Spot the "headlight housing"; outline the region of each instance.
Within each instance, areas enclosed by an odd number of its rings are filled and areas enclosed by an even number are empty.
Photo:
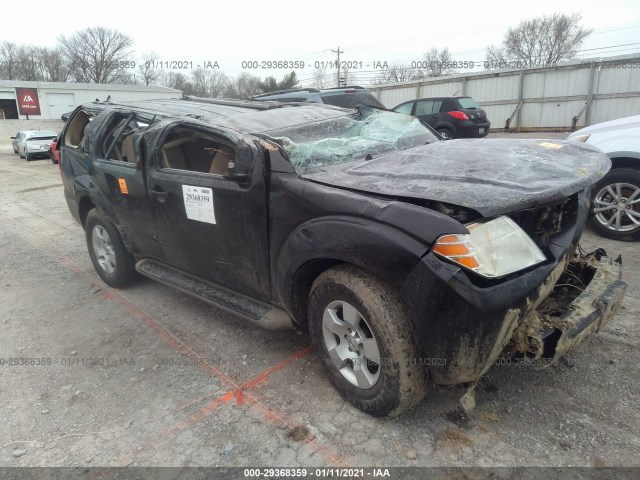
[[[480,275],[490,278],[501,277],[527,268],[545,261],[546,257],[529,236],[510,218],[506,216],[502,216],[486,222],[467,225],[470,234],[450,234],[439,237],[433,249],[434,253]]]

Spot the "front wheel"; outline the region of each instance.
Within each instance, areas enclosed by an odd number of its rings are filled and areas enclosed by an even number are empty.
[[[141,278],[135,269],[135,260],[127,250],[116,227],[97,209],[93,209],[88,214],[85,226],[86,239],[90,257],[95,269],[104,282],[108,285],[115,288],[122,288]]]
[[[633,241],[640,240],[640,170],[629,168],[618,168],[612,170],[601,180],[594,187],[593,205],[591,217],[591,224],[597,232],[606,237],[624,241]]]
[[[380,280],[352,266],[342,265],[326,271],[317,278],[312,287],[308,307],[309,328],[314,344],[332,383],[342,397],[366,413],[379,417],[399,415],[417,404],[424,398],[429,386],[426,370],[419,360],[421,355],[407,310],[399,294],[392,288]]]

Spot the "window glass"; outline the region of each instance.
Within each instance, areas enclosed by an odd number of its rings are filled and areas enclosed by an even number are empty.
[[[72,118],[66,130],[64,138],[64,144],[71,147],[83,150],[83,144],[85,128],[93,119],[94,115],[84,111],[79,111]]]
[[[118,115],[114,117],[106,128],[102,146],[103,158],[108,160],[125,162],[130,163],[136,163],[137,159],[134,146],[134,134],[141,126],[136,120],[134,116]]]
[[[234,148],[212,137],[197,131],[183,128],[178,128],[169,134],[163,143],[161,150],[160,168],[165,169],[183,170],[216,175],[229,175],[229,163],[234,161],[236,153]]]
[[[350,162],[362,162],[368,159],[438,141],[432,130],[424,126],[418,119],[393,112],[370,109],[360,114],[354,114],[327,119],[279,130],[268,131],[268,134],[283,147],[295,169],[301,174],[316,172],[320,169],[334,165]]]
[[[417,116],[428,115],[433,113],[434,103],[434,101],[421,101],[417,102],[415,115]]]
[[[463,109],[478,109],[481,107],[471,98],[467,97],[463,97],[458,99],[458,102]]]
[[[411,114],[412,108],[414,103],[413,102],[409,102],[401,105],[395,108],[394,111],[404,114],[409,115]]]
[[[442,103],[444,102],[440,101],[434,101],[433,104],[432,113],[436,114],[440,112],[441,111]]]

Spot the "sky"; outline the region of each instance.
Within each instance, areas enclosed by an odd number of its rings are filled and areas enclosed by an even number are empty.
[[[584,27],[595,29],[584,44],[578,58],[604,57],[640,53],[640,0],[537,0],[533,2],[485,0],[481,2],[429,2],[424,0],[399,2],[371,2],[365,5],[342,1],[326,0],[322,2],[281,1],[259,2],[238,1],[210,2],[183,0],[179,2],[157,2],[110,0],[105,2],[60,0],[52,10],[50,1],[31,0],[26,17],[15,18],[15,22],[3,22],[0,28],[0,40],[54,47],[58,37],[91,26],[101,26],[115,29],[133,38],[135,57],[140,60],[144,54],[154,51],[162,62],[182,61],[190,67],[216,62],[227,75],[234,76],[242,72],[243,62],[257,62],[260,68],[263,61],[305,61],[305,68],[296,71],[304,86],[311,85],[315,63],[337,59],[332,50],[342,49],[341,59],[357,65],[359,83],[366,84],[377,74],[376,67],[387,63],[420,61],[427,49],[447,47],[457,61],[483,62],[487,45],[500,45],[507,29],[523,20],[551,13],[581,13]],[[243,70],[261,77],[272,75],[281,77],[287,70],[257,68]]]

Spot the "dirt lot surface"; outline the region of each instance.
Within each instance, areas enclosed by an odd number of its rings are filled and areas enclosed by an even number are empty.
[[[71,217],[64,200],[58,167],[47,160],[27,162],[8,152],[0,155],[0,466],[531,466],[640,466],[640,324],[640,260],[637,245],[610,241],[586,231],[582,244],[588,251],[602,245],[613,257],[622,254],[628,291],[620,312],[601,333],[582,344],[564,362],[542,371],[515,365],[493,367],[478,389],[476,409],[466,419],[454,414],[462,388],[434,389],[420,406],[400,419],[380,420],[372,418],[346,404],[331,387],[310,346],[309,334],[265,332],[227,313],[149,280],[124,291],[114,290],[101,283],[90,262],[82,230]]]

